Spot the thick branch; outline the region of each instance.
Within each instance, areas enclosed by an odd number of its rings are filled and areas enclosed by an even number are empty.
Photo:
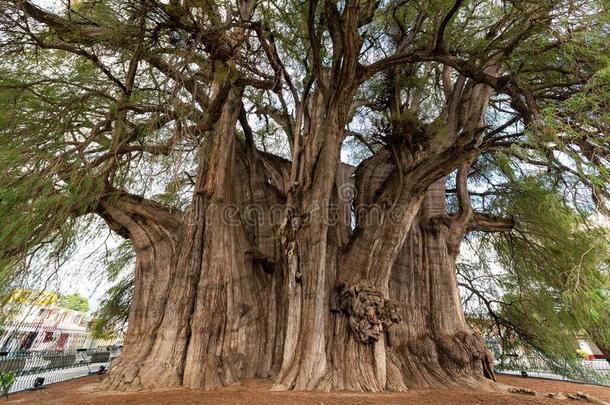
[[[468,225],[467,231],[499,232],[507,232],[512,230],[515,226],[515,221],[511,218],[507,218],[497,217],[481,213],[475,212],[472,217]]]
[[[456,187],[459,205],[459,210],[455,219],[460,226],[463,226],[465,222],[469,222],[472,216],[472,209],[470,201],[470,196],[468,191],[467,180],[470,167],[470,162],[462,164],[458,170],[456,180]]]
[[[435,46],[434,49],[436,52],[440,52],[444,50],[444,43],[443,45],[444,34],[446,27],[452,19],[463,3],[463,0],[456,0],[454,4],[447,14],[446,14],[441,23],[437,33]]]
[[[182,224],[181,213],[179,210],[170,208],[151,200],[115,189],[106,194],[100,201],[95,212],[102,217],[113,231],[126,238],[138,239],[139,233],[139,229],[149,224],[153,224],[164,230],[167,236],[176,237]]]

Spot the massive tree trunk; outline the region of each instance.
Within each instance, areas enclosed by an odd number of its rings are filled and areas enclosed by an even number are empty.
[[[326,205],[315,205],[322,197],[312,197],[305,211],[303,204],[284,215],[285,200],[280,190],[286,181],[288,162],[266,161],[247,145],[240,144],[232,133],[240,107],[230,94],[209,144],[203,150],[194,201],[187,214],[141,211],[158,207],[151,203],[123,198],[104,205],[104,215],[114,228],[133,239],[137,256],[136,289],[124,353],[112,369],[108,381],[115,388],[147,388],[176,385],[207,389],[237,382],[246,377],[276,377],[276,389],[339,389],[377,391],[436,386],[489,387],[482,377],[493,378],[489,352],[465,325],[454,271],[459,242],[468,228],[466,217],[448,215],[445,205],[444,178],[432,184],[424,194],[405,199],[404,206],[373,212],[368,224],[359,212],[361,227],[349,244],[350,208],[355,187],[374,190],[386,180],[391,164],[382,159],[371,164],[378,173],[364,180],[361,175],[352,176],[353,168],[341,164],[333,170],[333,178],[317,175],[310,188],[320,181],[330,189]],[[247,212],[254,202],[258,209]],[[331,203],[338,212],[330,213]],[[363,192],[358,201],[367,200]]]
[[[400,391],[415,387],[452,386],[492,389],[484,377],[493,379],[491,354],[466,324],[459,297],[455,268],[459,245],[467,229],[467,218],[457,215],[450,217],[445,207],[444,177],[431,185],[423,196],[407,199],[398,212],[368,213],[368,222],[364,228],[374,228],[380,220],[384,232],[362,229],[366,234],[364,246],[352,245],[344,252],[331,305],[333,312],[328,349],[332,372],[330,380],[324,388],[375,391]],[[376,161],[375,170],[383,172],[384,161]]]
[[[193,202],[189,210],[177,223],[172,232],[158,232],[147,238],[148,234],[160,227],[157,216],[151,215],[149,228],[144,231],[128,225],[123,233],[134,241],[137,256],[136,287],[122,358],[113,366],[107,381],[111,386],[122,389],[182,385],[194,388],[211,388],[236,382],[245,377],[269,377],[277,372],[282,341],[284,312],[280,300],[282,274],[273,267],[276,261],[272,230],[274,223],[270,209],[280,198],[269,193],[271,187],[253,167],[261,164],[256,155],[238,162],[235,129],[240,109],[240,91],[232,88],[227,97],[221,115],[202,151]],[[250,221],[243,221],[243,205],[255,203],[261,208],[262,218],[256,216],[253,227]],[[108,209],[102,215],[116,221]],[[126,208],[124,204],[117,204],[117,212]],[[245,182],[238,174],[249,176]]]
[[[115,388],[145,388],[176,385],[207,389],[234,383],[248,377],[275,377],[274,389],[317,390],[343,389],[372,391],[399,390],[424,386],[449,386],[484,387],[483,376],[493,378],[489,353],[467,327],[460,304],[455,274],[455,259],[472,210],[449,217],[445,205],[444,179],[458,164],[472,157],[464,145],[437,150],[399,161],[386,149],[373,157],[353,176],[354,169],[338,162],[352,95],[333,98],[317,90],[308,102],[303,138],[293,140],[293,162],[266,157],[255,149],[250,129],[243,119],[239,87],[228,90],[218,119],[207,136],[201,154],[192,204],[184,215],[173,214],[171,227],[150,214],[145,224],[124,204],[100,205],[100,213],[112,226],[134,241],[138,262],[135,297],[123,357],[112,369],[107,381]],[[239,120],[247,139],[240,142],[234,131]],[[357,228],[352,231],[351,209],[356,208]]]
[[[445,33],[462,4],[458,1],[442,19],[418,15],[412,28],[380,42],[394,54],[385,55],[367,35],[380,1],[312,2],[297,7],[290,23],[307,32],[295,38],[300,56],[286,49],[286,37],[277,40],[263,7],[255,13],[256,1],[240,0],[233,6],[211,2],[142,2],[130,19],[141,23],[116,29],[84,21],[74,22],[38,8],[29,2],[12,0],[20,27],[22,11],[40,24],[24,34],[39,46],[74,53],[91,61],[124,93],[87,136],[79,125],[66,154],[62,153],[49,179],[82,165],[83,173],[100,173],[108,189],[95,210],[114,231],[132,240],[136,255],[135,288],[123,353],[111,369],[106,383],[119,389],[179,386],[210,389],[252,377],[274,377],[275,389],[340,389],[377,391],[436,386],[485,387],[484,377],[493,378],[489,353],[466,326],[459,299],[454,266],[459,244],[474,217],[465,188],[466,169],[458,171],[459,212],[449,216],[445,204],[445,178],[462,164],[512,138],[493,144],[493,131],[485,132],[483,113],[494,90],[528,121],[537,117],[535,101],[513,74],[503,74],[509,49],[494,49],[493,55],[451,53]],[[137,156],[176,154],[184,148],[197,148],[198,158],[192,201],[183,213],[111,188]],[[376,110],[364,127],[374,133],[373,156],[354,169],[341,163],[341,150],[356,103]],[[291,161],[266,156],[256,148],[247,113],[260,110],[262,114],[279,122],[289,140]],[[97,46],[132,55],[124,76],[120,57],[111,69],[97,59]],[[82,123],[100,115],[104,104],[83,110]],[[151,81],[167,105],[155,105],[149,89]],[[42,25],[57,34],[47,43]],[[521,38],[505,39],[511,51]],[[353,100],[360,89],[363,100]],[[420,49],[427,40],[433,46]],[[174,128],[176,136],[164,136]]]
[[[300,167],[293,174],[286,216],[282,228],[283,249],[285,254],[285,291],[288,309],[282,366],[276,380],[275,389],[295,389],[299,390],[325,388],[329,377],[326,353],[326,333],[329,314],[329,283],[333,282],[336,266],[337,247],[329,243],[329,231],[330,205],[336,180],[342,135],[349,106],[344,100],[338,100],[336,105],[328,106],[328,101],[321,92],[316,92],[309,105],[310,118],[306,124],[306,141],[309,147],[304,150]]]
[[[175,263],[181,225],[179,213],[168,210],[162,206],[131,195],[111,193],[109,197],[103,199],[96,210],[116,232],[132,240],[136,255],[134,296],[131,303],[128,321],[129,331],[124,338],[124,349],[120,357],[113,365],[113,378],[129,384],[139,384],[136,379],[155,342],[156,333],[162,322],[167,303],[172,301],[171,288],[172,280],[176,270]]]
[[[459,245],[466,229],[457,218],[448,216],[445,205],[444,178],[432,185],[426,194],[424,201],[392,272],[390,297],[404,304],[399,306],[402,322],[389,330],[389,345],[392,349],[392,359],[401,371],[406,386],[431,387],[437,386],[490,387],[482,378],[494,379],[490,352],[484,346],[479,337],[475,336],[466,323],[460,301],[455,266]]]

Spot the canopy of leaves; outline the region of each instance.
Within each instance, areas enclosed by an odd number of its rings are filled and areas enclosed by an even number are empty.
[[[104,262],[104,266],[107,271],[107,277],[114,285],[106,291],[105,296],[98,309],[93,315],[93,320],[91,324],[91,330],[94,338],[107,339],[116,337],[122,334],[126,326],[129,313],[129,306],[133,296],[134,284],[134,275],[132,270],[134,263],[135,255],[132,245],[128,239],[111,252]]]
[[[610,343],[610,318],[608,312],[610,305],[610,235],[607,227],[585,218],[577,211],[568,205],[558,192],[541,183],[540,178],[526,178],[507,185],[507,191],[493,203],[505,213],[515,217],[515,229],[509,233],[483,235],[478,241],[480,250],[485,251],[474,264],[461,266],[459,273],[467,294],[480,305],[487,306],[483,311],[484,318],[488,320],[487,328],[500,337],[505,354],[529,347],[550,358],[576,360],[575,336],[589,336],[600,345]]]
[[[35,273],[33,264],[60,263],[71,253],[80,234],[94,231],[92,215],[98,213],[100,201],[123,191],[136,194],[173,208],[184,209],[190,202],[198,158],[217,108],[215,80],[228,78],[243,87],[243,110],[259,150],[293,160],[300,156],[295,144],[304,145],[309,101],[316,90],[328,93],[356,84],[358,88],[350,109],[342,152],[355,166],[371,155],[390,150],[400,172],[424,150],[443,149],[454,134],[456,142],[468,142],[480,156],[469,176],[474,209],[484,214],[515,218],[513,232],[482,237],[482,249],[503,268],[499,273],[488,263],[476,267],[497,289],[487,295],[479,285],[472,287],[488,300],[493,317],[518,338],[550,354],[566,353],[570,336],[582,330],[607,342],[608,301],[607,234],[591,221],[594,211],[605,212],[608,194],[609,72],[607,2],[599,0],[520,1],[367,1],[347,2],[280,0],[275,2],[84,0],[71,8],[61,7],[51,13],[28,1],[11,0],[0,3],[0,277],[0,286],[7,291]],[[117,274],[131,261],[124,246],[109,271],[118,281],[98,313],[100,334],[106,333],[125,318],[132,284]],[[470,114],[471,95],[484,84],[491,89],[482,117]],[[348,84],[339,80],[353,65],[356,73]],[[245,132],[244,122],[236,134],[241,141]],[[456,133],[448,135],[448,122]]]

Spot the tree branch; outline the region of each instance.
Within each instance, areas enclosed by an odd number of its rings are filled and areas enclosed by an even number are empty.
[[[452,7],[442,20],[437,33],[436,38],[434,49],[435,52],[441,52],[444,50],[444,46],[443,41],[445,29],[448,24],[452,19],[463,3],[463,0],[456,0]]]
[[[474,212],[472,217],[469,221],[467,231],[499,232],[508,232],[514,229],[515,225],[515,219],[498,217],[477,212]]]

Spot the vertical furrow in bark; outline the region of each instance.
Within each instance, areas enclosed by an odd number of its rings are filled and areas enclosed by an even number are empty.
[[[281,247],[277,237],[285,202],[281,185],[272,185],[266,180],[278,170],[284,170],[289,166],[289,162],[278,159],[274,162],[268,162],[255,150],[253,145],[240,145],[237,178],[249,180],[236,182],[237,190],[236,195],[247,238],[246,256],[253,270],[259,274],[262,281],[261,290],[264,312],[265,346],[260,349],[265,354],[260,363],[256,375],[264,377],[276,375],[280,366],[281,352],[283,345],[286,303],[282,301],[283,274],[281,270]],[[264,164],[279,166],[270,168],[273,172],[269,173]]]
[[[245,377],[262,376],[260,367],[266,354],[261,348],[266,346],[265,340],[267,329],[263,310],[269,289],[262,278],[266,278],[260,266],[254,264],[251,257],[247,257],[248,245],[236,198],[235,129],[240,107],[240,92],[234,88],[229,94],[221,116],[212,134],[212,145],[205,157],[207,163],[197,193],[206,201],[205,212],[200,213],[203,223],[200,275],[196,290],[194,305],[190,323],[190,332],[184,367],[183,384],[189,387],[207,389],[237,382]]]
[[[390,330],[390,343],[394,351],[393,360],[404,369],[404,379],[410,387],[451,386],[492,389],[483,379],[484,374],[483,365],[489,362],[489,354],[482,342],[467,326],[459,298],[459,292],[456,281],[455,264],[458,251],[450,242],[459,239],[454,233],[459,233],[463,237],[464,229],[457,226],[446,210],[444,187],[445,179],[434,182],[427,192],[416,222],[410,232],[401,254],[393,270],[391,289],[391,294],[401,305],[403,324]]]
[[[419,215],[414,221],[393,268],[390,283],[390,296],[397,301],[402,321],[388,330],[388,344],[391,349],[389,354],[390,362],[397,367],[401,374],[404,384],[411,388],[416,387],[431,387],[438,384],[438,380],[433,374],[438,363],[434,343],[431,338],[429,321],[430,307],[430,274],[425,269],[426,251],[425,242],[420,224],[420,219]]]
[[[193,308],[193,304],[197,281],[199,277],[198,271],[201,267],[201,254],[203,247],[203,229],[200,225],[200,220],[197,214],[203,210],[201,202],[195,201],[186,217],[184,235],[181,241],[177,259],[174,263],[175,267],[164,316],[156,338],[154,346],[146,363],[142,365],[141,378],[143,387],[153,388],[161,383],[165,386],[172,386],[181,385],[184,367],[184,358],[190,335],[189,323]]]
[[[340,258],[339,282],[357,294],[356,299],[365,304],[353,308],[353,301],[333,315],[335,340],[333,344],[333,361],[342,388],[353,390],[380,391],[388,389],[396,391],[406,390],[401,374],[393,362],[388,362],[387,344],[385,330],[399,319],[395,317],[394,303],[389,301],[389,283],[393,266],[398,256],[412,222],[416,216],[422,196],[411,195],[407,185],[401,185],[393,202],[380,202],[377,191],[386,183],[393,170],[393,166],[386,155],[371,159],[371,166],[357,174],[358,189],[357,204],[358,228],[354,239]]]
[[[431,313],[432,333],[438,336],[447,335],[452,335],[467,328],[460,300],[455,271],[455,263],[458,251],[449,251],[449,232],[462,232],[452,227],[446,208],[445,185],[446,179],[442,178],[431,185],[426,193],[425,198],[420,211],[426,234],[426,266],[430,272],[430,289],[431,307],[435,309]]]
[[[127,194],[122,194],[117,196],[111,196],[101,202],[98,211],[114,230],[131,239],[136,253],[135,286],[128,322],[128,329],[124,341],[124,346],[121,357],[114,363],[107,383],[116,388],[126,386],[141,387],[140,367],[149,356],[155,341],[160,324],[161,325],[170,288],[181,225],[178,215],[158,205]]]
[[[282,366],[273,389],[279,390],[290,389],[304,390],[309,389],[330,390],[330,375],[327,367],[326,348],[326,331],[329,312],[328,305],[327,264],[336,260],[334,249],[328,250],[329,218],[329,204],[337,173],[341,140],[349,105],[327,107],[321,94],[317,93],[311,102],[310,119],[306,131],[304,156],[301,164],[296,205],[289,207],[283,228],[283,248],[286,255],[286,292],[288,299],[288,314]]]
[[[118,368],[114,367],[109,380],[114,387],[122,389],[180,385],[207,389],[236,382],[245,377],[268,377],[279,369],[279,354],[283,342],[282,303],[278,300],[282,279],[275,274],[273,262],[277,261],[278,249],[273,243],[275,222],[271,208],[272,202],[281,200],[267,197],[262,186],[266,181],[253,165],[254,161],[247,161],[236,152],[235,129],[241,94],[240,89],[234,88],[229,91],[218,120],[207,135],[200,153],[200,162],[193,201],[184,219],[184,231],[173,236],[170,255],[162,237],[144,238],[150,231],[131,230],[138,259],[136,278],[141,281],[134,298],[130,326],[134,337],[133,356],[127,346]],[[252,219],[244,218],[244,208],[250,204],[258,204],[261,214]],[[238,173],[251,177],[252,184],[238,177]],[[168,260],[161,264],[158,255]],[[154,322],[147,321],[154,316]]]

